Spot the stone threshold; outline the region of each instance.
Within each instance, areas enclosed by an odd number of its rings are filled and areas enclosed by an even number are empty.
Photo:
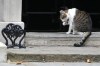
[[[73,46],[73,44],[81,41],[82,37],[82,35],[71,35],[73,34],[68,35],[64,32],[27,32],[26,35],[25,40],[25,44],[28,48],[28,46],[32,47],[39,46],[67,46],[68,47]],[[85,44],[85,46],[92,47],[100,47],[100,32],[92,32],[92,34],[89,38]]]
[[[66,37],[64,38],[69,37],[83,37],[80,35],[73,35],[71,34],[67,35],[66,32],[27,32],[26,34],[26,38],[39,37],[46,37],[44,38],[49,37],[57,37],[57,38],[61,37],[59,38],[64,37],[62,38]],[[100,32],[92,32],[92,35],[89,37],[98,37],[96,38],[100,37]]]

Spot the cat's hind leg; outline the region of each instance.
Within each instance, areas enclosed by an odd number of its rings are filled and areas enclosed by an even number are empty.
[[[74,29],[74,26],[73,28],[73,33],[71,34],[76,35],[78,35],[78,31]]]
[[[83,35],[84,33],[85,32],[80,32],[75,29],[74,28],[73,26],[73,33],[71,34],[76,35]]]
[[[79,43],[75,43],[74,46],[76,47],[80,47],[86,45],[84,44],[88,38],[91,34],[91,32],[85,32],[82,39]]]

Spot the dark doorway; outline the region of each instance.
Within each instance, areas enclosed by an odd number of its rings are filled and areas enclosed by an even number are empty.
[[[59,19],[59,13],[60,7],[65,6],[69,7],[70,8],[74,7],[80,9],[80,10],[84,10],[90,13],[91,16],[93,21],[93,31],[99,31],[100,27],[99,28],[100,22],[100,7],[98,6],[99,4],[99,0],[23,0],[22,3],[23,3],[22,6],[22,21],[25,22],[25,27],[26,31],[43,31],[41,32],[46,31],[67,31],[68,27],[69,26],[64,27],[61,25],[61,21]]]

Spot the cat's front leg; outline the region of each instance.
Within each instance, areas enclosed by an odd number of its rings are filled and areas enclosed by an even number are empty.
[[[68,33],[67,31],[66,34],[71,34],[72,29],[72,25],[69,25]]]
[[[71,32],[66,32],[66,34],[71,34]]]

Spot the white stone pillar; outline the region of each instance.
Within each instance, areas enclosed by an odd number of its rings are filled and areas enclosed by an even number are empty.
[[[21,18],[22,6],[22,0],[0,0],[0,21],[3,22],[1,21],[6,22],[21,22]]]
[[[5,20],[4,19],[4,17],[3,19],[4,15],[4,0],[0,0],[0,22]]]
[[[21,22],[21,18],[22,6],[22,0],[4,0],[4,21],[12,22],[10,21],[17,22]]]
[[[22,8],[22,0],[0,0],[0,42],[5,42],[5,40],[2,35],[1,32],[2,30],[7,24],[12,23],[20,25],[24,30],[24,24],[21,20]]]

